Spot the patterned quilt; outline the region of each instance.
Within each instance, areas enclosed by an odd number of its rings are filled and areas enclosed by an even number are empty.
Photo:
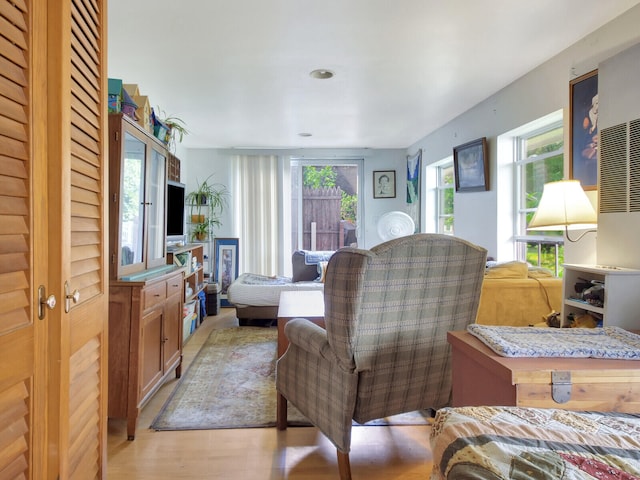
[[[593,358],[635,360],[640,360],[640,335],[630,332],[619,327],[589,328],[528,328],[504,326],[492,326],[474,324],[467,326],[467,331],[479,339],[499,355],[507,357],[550,357]]]
[[[565,410],[512,407],[459,407],[442,409],[437,413],[431,433],[431,444],[433,455],[433,467],[431,480],[475,479],[494,480],[507,479],[566,480],[614,480],[640,480],[640,415],[611,412],[577,412]]]

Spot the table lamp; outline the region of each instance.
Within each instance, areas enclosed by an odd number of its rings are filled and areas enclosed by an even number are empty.
[[[536,211],[526,230],[565,230],[566,238],[571,242],[577,242],[587,233],[596,231],[597,225],[597,216],[593,207],[578,180],[565,180],[547,183],[543,186],[543,193]],[[584,232],[576,239],[572,239],[569,235],[569,230],[584,230],[591,229]]]

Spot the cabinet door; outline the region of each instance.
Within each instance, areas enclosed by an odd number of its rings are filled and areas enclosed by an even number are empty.
[[[163,309],[162,304],[148,311],[144,314],[141,322],[139,362],[139,388],[138,405],[163,376],[162,347]]]
[[[165,373],[175,365],[180,360],[182,339],[182,309],[181,294],[176,294],[168,298],[165,305],[164,320],[163,354],[164,362],[163,368]],[[176,377],[180,375],[180,371],[178,369]]]
[[[146,165],[146,144],[125,130],[124,135],[124,149],[120,172],[119,187],[120,199],[119,203],[120,209],[118,224],[120,250],[118,254],[120,259],[120,274],[127,274],[144,268],[144,203],[144,184]]]
[[[166,169],[166,157],[155,148],[151,147],[150,157],[146,181],[146,199],[148,220],[147,231],[147,268],[152,268],[166,264],[165,245],[165,235],[166,231],[165,216]]]

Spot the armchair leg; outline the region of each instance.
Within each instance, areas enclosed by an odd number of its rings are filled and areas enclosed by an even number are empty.
[[[349,453],[344,453],[338,450],[337,453],[338,465],[340,480],[351,480],[351,473],[349,457]]]

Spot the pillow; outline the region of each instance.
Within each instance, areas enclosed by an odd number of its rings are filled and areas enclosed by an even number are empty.
[[[320,261],[317,265],[317,269],[318,277],[316,281],[324,283],[325,281],[326,271],[328,263],[328,261]]]
[[[292,282],[312,281],[318,278],[318,269],[317,264],[306,265],[305,261],[305,255],[303,251],[297,250],[292,254]]]
[[[523,279],[527,278],[528,265],[525,262],[514,261],[510,262],[499,263],[488,268],[485,273],[485,278],[497,278],[508,279],[510,278]]]
[[[530,266],[528,269],[528,277],[531,278],[542,278],[553,277],[555,276],[552,271],[546,268],[542,267],[534,266]]]

